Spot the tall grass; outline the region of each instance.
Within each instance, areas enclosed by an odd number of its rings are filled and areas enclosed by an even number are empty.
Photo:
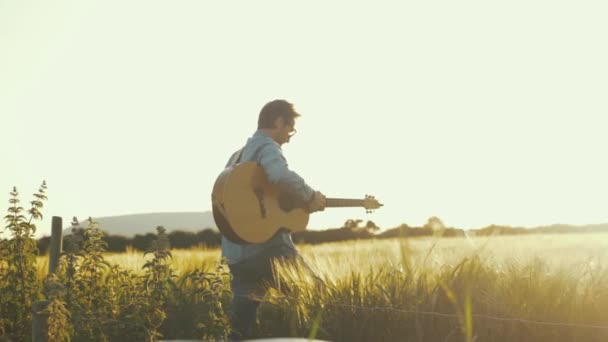
[[[410,240],[404,248],[404,240],[344,243],[300,248],[312,267],[325,282],[320,286],[300,268],[282,268],[279,273],[297,286],[275,291],[262,307],[260,320],[263,324],[260,335],[305,335],[314,325],[315,314],[321,308],[324,316],[318,331],[319,337],[337,341],[434,341],[456,340],[461,341],[603,341],[608,339],[608,278],[607,258],[608,234],[444,239],[438,241],[431,239]],[[539,322],[554,322],[570,324],[607,326],[607,329],[539,324]],[[427,252],[433,244],[437,244],[429,257]],[[504,320],[499,318],[536,321]]]
[[[608,326],[608,234],[584,234],[477,237],[438,239],[429,238],[357,241],[316,245],[303,245],[298,248],[310,267],[319,277],[312,276],[301,267],[279,265],[278,274],[289,286],[271,289],[260,307],[258,336],[313,336],[334,341],[608,341],[608,330],[575,325]],[[173,250],[171,264],[177,275],[183,275],[198,269],[212,270],[220,256],[219,250],[207,249]],[[131,253],[105,254],[108,261],[137,272],[145,262],[142,255]]]

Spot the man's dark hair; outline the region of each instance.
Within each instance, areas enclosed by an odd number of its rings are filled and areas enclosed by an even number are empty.
[[[290,102],[283,100],[274,100],[264,105],[260,112],[258,120],[258,129],[267,128],[273,128],[275,120],[281,115],[287,123],[293,123],[296,118],[300,116],[300,114],[296,112],[293,106]]]

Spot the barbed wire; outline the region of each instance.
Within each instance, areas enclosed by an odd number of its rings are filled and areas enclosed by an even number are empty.
[[[122,320],[108,319],[105,321],[112,322],[122,324],[129,325],[133,327],[140,328],[144,330],[148,338],[150,338],[153,336],[151,332],[144,324],[140,323],[135,323],[127,321]]]
[[[480,314],[472,314],[471,317],[475,318],[479,318],[497,321],[515,322],[539,325],[554,326],[591,329],[601,329],[608,330],[608,326],[571,323],[557,322],[552,322],[519,318],[502,317]],[[454,318],[460,318],[461,316],[457,314],[453,314],[430,311],[423,311],[402,309],[390,307],[370,307],[350,304],[334,303],[329,303],[319,302],[319,304],[329,306],[347,307],[361,310],[376,311],[388,311],[401,313],[427,315]],[[298,298],[293,297],[281,296],[280,299],[287,299],[297,301],[299,301]],[[251,298],[250,296],[242,295],[235,295],[238,297]]]
[[[540,321],[517,318],[500,317],[480,314],[471,314],[472,317],[477,318],[481,318],[500,321],[510,321],[540,325],[561,326],[582,328],[603,329],[608,329],[608,326],[593,325],[570,323],[564,323]],[[389,307],[385,308],[377,307],[365,307],[353,305],[330,303],[326,305],[335,306],[350,307],[359,309],[376,310],[383,310],[404,313],[428,315],[447,317],[454,317],[458,319],[459,315],[442,313],[430,311],[422,311],[399,309]]]

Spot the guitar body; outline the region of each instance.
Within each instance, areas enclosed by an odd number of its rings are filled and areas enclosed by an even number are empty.
[[[282,228],[286,228],[293,232],[305,230],[309,220],[309,213],[302,205],[282,194],[278,187],[268,182],[263,168],[256,162],[245,162],[225,169],[218,177],[214,185],[212,193],[212,202],[214,218],[221,233],[229,239],[237,243],[261,243],[270,239]]]

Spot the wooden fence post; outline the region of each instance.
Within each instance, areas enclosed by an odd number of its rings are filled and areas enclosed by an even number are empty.
[[[47,325],[48,314],[44,313],[39,313],[40,311],[45,310],[48,306],[50,302],[46,300],[34,302],[32,308],[32,342],[46,342],[48,339],[48,323]]]
[[[32,311],[32,342],[47,342],[48,327],[47,322],[48,314],[40,313],[39,312],[46,309],[49,304],[48,300],[33,302]],[[49,274],[54,273],[58,266],[59,259],[62,249],[62,218],[57,216],[52,216],[52,229],[49,249]]]
[[[62,222],[62,218],[57,216],[52,216],[52,231],[50,243],[49,262],[49,272],[54,274],[58,266],[60,254],[62,250],[62,229],[63,231]]]

